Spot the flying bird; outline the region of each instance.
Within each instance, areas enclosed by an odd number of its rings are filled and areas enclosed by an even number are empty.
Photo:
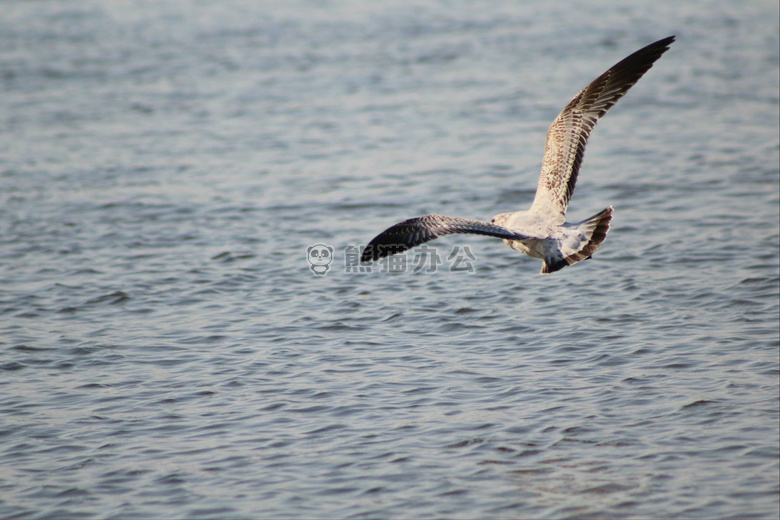
[[[616,64],[597,78],[575,96],[555,119],[548,130],[540,177],[533,202],[529,210],[497,214],[490,222],[439,215],[427,215],[406,220],[392,226],[374,238],[365,248],[361,258],[363,262],[375,261],[383,257],[403,252],[416,246],[446,235],[457,234],[475,234],[501,238],[511,248],[543,261],[541,273],[548,274],[591,257],[605,240],[609,229],[613,211],[611,206],[584,221],[576,223],[567,223],[565,214],[575,186],[587,141],[596,123],[653,65],[668,50],[676,36],[670,36],[642,48]]]

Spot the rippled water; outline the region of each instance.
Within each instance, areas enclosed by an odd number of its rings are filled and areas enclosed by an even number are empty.
[[[205,2],[3,2],[0,22],[0,516],[6,518],[720,518],[777,518],[779,473],[778,354],[779,248],[778,7],[776,2],[640,3],[572,6],[553,2]],[[430,244],[443,260],[434,272],[414,272],[415,254],[402,272],[347,273],[346,246],[364,243],[392,222],[428,212],[479,218],[526,207],[532,199],[547,125],[571,96],[607,67],[647,43],[673,33],[679,38],[672,48],[594,130],[569,218],[582,219],[611,204],[617,209],[612,231],[594,259],[550,276],[539,276],[540,264],[484,237],[450,237]],[[325,277],[310,272],[305,249],[319,242],[334,247],[334,258]],[[473,252],[473,273],[450,269],[454,247]]]

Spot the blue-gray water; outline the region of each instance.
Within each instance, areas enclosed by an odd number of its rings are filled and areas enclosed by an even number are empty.
[[[0,518],[776,518],[778,514],[778,325],[780,282],[778,278],[778,2],[603,2],[451,2],[19,1],[0,6]],[[436,271],[413,273],[414,253],[404,273],[346,273],[346,246],[364,243],[393,222],[429,212],[480,218],[527,207],[533,197],[547,126],[568,100],[600,72],[635,50],[670,33],[679,36],[672,48],[601,122],[593,134],[569,213],[576,221],[614,204],[613,229],[593,260],[541,277],[540,264],[489,238],[452,237],[431,243],[443,260]],[[305,248],[320,242],[333,247],[335,257],[325,277],[310,272]],[[471,249],[474,273],[451,271],[448,256],[456,246]]]

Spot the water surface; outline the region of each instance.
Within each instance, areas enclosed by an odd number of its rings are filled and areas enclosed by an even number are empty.
[[[548,2],[293,2],[3,2],[0,28],[0,516],[10,518],[772,518],[778,517],[778,375],[779,256],[778,9],[776,2],[709,2],[706,8],[667,1],[570,7]],[[414,251],[404,272],[346,273],[346,246],[364,243],[393,222],[429,212],[481,218],[526,207],[532,201],[547,126],[569,99],[603,70],[638,48],[672,33],[679,37],[671,49],[594,130],[569,218],[584,219],[611,204],[616,211],[610,236],[593,260],[541,277],[539,264],[486,237],[452,237],[431,243],[443,260],[434,272],[414,272]],[[311,273],[305,250],[318,242],[334,247],[334,259],[326,276]],[[452,270],[448,257],[455,247],[470,248],[473,272]]]

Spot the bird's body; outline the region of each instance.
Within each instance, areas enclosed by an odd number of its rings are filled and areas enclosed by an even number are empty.
[[[531,257],[543,260],[542,274],[547,274],[590,257],[606,237],[612,216],[613,207],[609,207],[598,214],[579,223],[572,223],[547,219],[543,215],[529,211],[522,211],[500,214],[493,218],[492,222],[520,234],[529,235],[528,239],[522,240],[503,239],[508,246]]]
[[[490,223],[456,217],[430,215],[410,219],[392,226],[372,240],[363,252],[362,261],[368,261],[401,252],[444,235],[461,233],[487,235],[503,239],[508,246],[529,256],[543,260],[542,274],[547,274],[591,257],[605,239],[611,222],[613,210],[611,206],[590,218],[578,223],[567,223],[566,212],[578,175],[588,137],[599,118],[624,95],[668,48],[675,38],[671,36],[643,48],[613,66],[574,97],[553,122],[548,131],[541,172],[534,201],[529,210],[504,213],[495,216]]]

